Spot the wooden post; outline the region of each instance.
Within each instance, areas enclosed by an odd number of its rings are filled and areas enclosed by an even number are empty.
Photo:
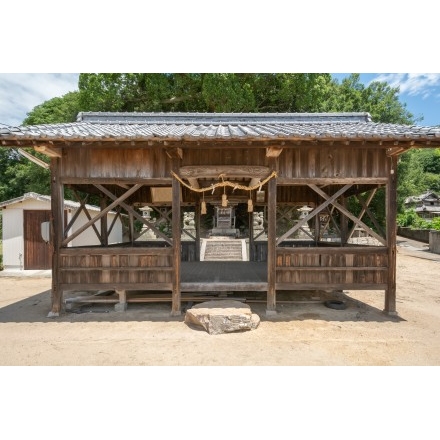
[[[348,218],[344,213],[340,212],[340,217],[341,221],[340,225],[341,241],[341,246],[343,246],[347,243],[348,237]],[[347,197],[342,196],[341,199],[341,205],[345,208],[347,207],[346,198]]]
[[[105,246],[108,246],[108,232],[107,215],[105,215],[100,219],[101,225],[101,244]],[[101,211],[105,209],[107,207],[106,198],[107,197],[101,196],[100,199],[100,205]]]
[[[128,213],[129,217],[129,238],[132,245],[133,245],[134,241],[134,218],[132,213],[130,212]]]
[[[319,242],[320,236],[320,214],[318,213],[314,218],[314,239],[315,245]]]
[[[255,249],[254,242],[254,237],[253,218],[254,220],[253,212],[248,212],[248,216],[249,242],[249,261],[256,261]]]
[[[276,314],[276,223],[277,185],[276,178],[271,178],[268,183],[268,224],[267,241],[268,245],[267,254],[267,277],[268,283],[266,315],[271,315]],[[276,158],[270,158],[269,160],[273,170],[276,169]]]
[[[389,158],[390,162],[389,179],[386,189],[386,229],[388,253],[388,273],[387,288],[385,291],[385,302],[384,313],[394,316],[397,315],[396,308],[396,237],[397,201],[397,156],[393,156]]]
[[[195,209],[195,221],[196,231],[195,250],[195,259],[196,261],[200,261],[200,235],[201,215],[200,202],[196,204]]]
[[[51,158],[51,163],[50,167],[51,171],[51,215],[52,219],[51,226],[53,250],[52,259],[52,277],[51,310],[48,315],[48,317],[59,317],[61,310],[63,292],[59,289],[60,279],[60,248],[64,233],[64,197],[63,186],[60,182],[60,158]]]
[[[126,311],[127,307],[127,297],[126,290],[115,290],[119,297],[119,303],[115,304],[115,311]]]
[[[171,316],[179,316],[181,313],[181,300],[180,281],[181,259],[181,219],[180,196],[180,184],[178,180],[173,177],[172,182],[172,226],[173,248],[173,258],[172,305]],[[179,167],[179,158],[173,158],[173,171],[177,174]]]

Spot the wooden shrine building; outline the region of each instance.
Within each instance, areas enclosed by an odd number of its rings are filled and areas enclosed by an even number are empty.
[[[182,301],[190,295],[217,292],[258,292],[263,296],[268,314],[276,312],[278,291],[333,290],[384,290],[384,313],[396,314],[396,176],[398,155],[412,148],[440,147],[440,128],[374,123],[368,113],[289,114],[131,113],[79,113],[77,122],[71,123],[0,128],[0,146],[11,148],[31,147],[51,158],[52,238],[54,250],[52,264],[52,308],[48,316],[58,316],[62,310],[63,292],[79,290],[114,290],[117,303],[148,301],[158,297],[170,302],[172,315],[180,315]],[[200,261],[200,242],[206,228],[206,217],[217,208],[234,207],[234,227],[248,239],[249,253],[248,261],[226,262]],[[66,225],[63,220],[64,188],[74,191],[84,211],[89,197],[98,199],[101,211],[73,233],[72,222]],[[111,210],[123,213],[127,221],[128,239],[110,245],[107,232],[110,228],[107,215]],[[92,227],[99,238],[100,245],[68,246],[73,239]],[[379,194],[387,224],[380,223],[370,202]],[[141,227],[154,233],[154,239],[136,239]],[[261,232],[255,233],[254,213],[259,213]],[[194,227],[186,228],[185,213],[191,213]],[[354,214],[350,199],[355,200],[358,208]],[[131,292],[144,292],[145,296],[131,296]]]

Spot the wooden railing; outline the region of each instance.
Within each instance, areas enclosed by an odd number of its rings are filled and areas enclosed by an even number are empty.
[[[278,247],[276,251],[276,288],[282,290],[333,289],[356,289],[360,290],[377,289],[385,289],[387,285],[388,269],[388,255],[386,247],[326,247],[296,248]]]
[[[59,275],[60,285],[63,290],[94,290],[113,289],[172,290],[172,247],[167,247],[83,247],[79,248],[65,248],[60,251],[60,271]]]

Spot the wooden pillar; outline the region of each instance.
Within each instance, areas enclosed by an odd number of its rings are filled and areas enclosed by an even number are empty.
[[[316,245],[319,241],[320,235],[320,214],[318,213],[314,218],[314,241]]]
[[[341,245],[342,246],[346,244],[348,239],[348,217],[340,211],[340,218],[341,220],[340,225]],[[347,207],[346,198],[347,197],[342,196],[341,199],[341,205],[345,208]]]
[[[52,278],[51,307],[48,317],[59,317],[61,310],[63,293],[59,286],[60,284],[60,248],[64,233],[64,195],[63,186],[60,181],[60,158],[51,158],[51,218],[52,216],[51,226],[53,250],[52,259]]]
[[[254,242],[254,237],[253,218],[254,220],[253,212],[248,212],[248,220],[249,240],[249,261],[256,261],[255,249]]]
[[[267,305],[266,314],[271,315],[276,313],[276,223],[277,185],[276,178],[271,178],[268,183],[268,223],[267,240],[268,244],[267,255],[267,278],[268,282],[267,301]],[[271,157],[270,164],[272,170],[276,170],[276,160]]]
[[[105,246],[108,246],[108,230],[107,215],[105,215],[100,219],[101,231],[101,244]],[[101,196],[100,199],[100,205],[101,211],[105,209],[107,207],[106,198],[107,197]]]
[[[134,241],[134,218],[132,213],[130,212],[128,213],[129,217],[129,239],[132,245],[133,245]]]
[[[181,300],[180,281],[181,259],[181,220],[180,197],[180,184],[178,180],[173,177],[172,184],[172,226],[173,248],[173,257],[172,304],[171,316],[179,316],[181,313]],[[178,174],[179,166],[179,162],[178,158],[173,158],[173,171]]]
[[[196,261],[200,261],[200,237],[201,217],[201,212],[200,203],[197,203],[195,207],[195,222],[196,230],[195,251],[195,259]]]
[[[397,156],[389,158],[390,162],[389,178],[386,189],[386,228],[388,255],[388,273],[387,288],[385,291],[385,303],[384,312],[389,315],[397,315],[396,308],[396,236],[397,202]]]

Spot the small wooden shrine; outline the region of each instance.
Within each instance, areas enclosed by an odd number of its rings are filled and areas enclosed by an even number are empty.
[[[268,313],[276,313],[278,292],[325,289],[384,290],[384,311],[390,315],[396,313],[396,176],[398,155],[412,148],[440,147],[440,128],[374,123],[368,113],[291,114],[117,113],[80,113],[75,123],[0,128],[0,147],[31,147],[51,158],[52,238],[52,307],[49,316],[57,316],[62,310],[63,292],[78,290],[114,290],[118,304],[162,299],[171,303],[171,315],[180,315],[182,302],[195,294],[215,292],[260,292],[264,297]],[[223,209],[231,206],[237,214],[235,225],[229,218],[228,229],[237,229],[248,238],[249,258],[240,262],[200,262],[200,244],[206,212],[217,208],[217,228],[223,219]],[[89,197],[99,198],[100,212],[78,228],[72,228],[75,218],[64,224],[63,192],[65,188],[73,189],[84,212]],[[108,232],[112,226],[107,215],[111,211],[123,214],[128,239],[111,243]],[[71,246],[73,239],[91,228],[99,239],[99,245]],[[378,213],[371,209],[371,202],[377,194],[382,194],[385,225],[378,221]],[[155,239],[137,239],[143,230],[153,232]],[[353,199],[360,210],[353,212]],[[187,211],[191,213],[191,220],[185,220]],[[141,208],[152,210],[147,216]],[[146,295],[131,295],[140,291]]]

